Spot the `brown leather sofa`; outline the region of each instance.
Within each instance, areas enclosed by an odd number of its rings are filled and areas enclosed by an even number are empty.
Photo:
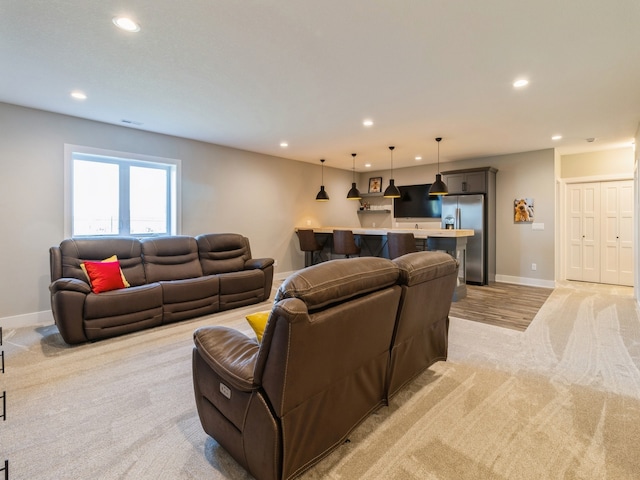
[[[203,327],[194,331],[193,378],[197,409],[203,428],[258,480],[289,479],[299,475],[345,441],[349,433],[370,414],[386,403],[389,397],[433,362],[446,358],[448,314],[457,277],[457,263],[449,255],[439,252],[419,252],[392,261],[383,258],[367,257],[329,261],[300,270],[286,279],[277,292],[261,343],[234,329],[220,326]]]
[[[184,236],[155,237],[142,239],[123,237],[66,239],[58,246],[50,247],[51,282],[50,287],[52,311],[60,333],[66,343],[74,344],[101,339],[163,324],[261,302],[269,298],[273,279],[273,258],[253,259],[248,239],[240,234],[222,233],[201,235],[196,237]],[[100,261],[116,254],[122,271],[130,287],[93,294],[86,276],[79,265],[85,261]]]

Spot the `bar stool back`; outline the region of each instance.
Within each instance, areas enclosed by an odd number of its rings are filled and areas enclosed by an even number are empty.
[[[399,257],[408,253],[412,253],[417,251],[414,235],[411,233],[387,232],[387,242],[389,254],[389,258],[392,259]]]
[[[305,252],[305,267],[318,263],[322,261],[320,254],[323,248],[323,245],[319,244],[312,229],[298,229],[296,233],[299,239],[301,251]]]
[[[333,252],[337,254],[344,255],[348,258],[353,255],[359,256],[361,249],[355,242],[354,236],[352,230],[333,230]]]

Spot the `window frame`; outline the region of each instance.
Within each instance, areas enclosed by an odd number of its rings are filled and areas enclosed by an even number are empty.
[[[177,235],[182,231],[181,204],[181,160],[98,148],[68,144],[64,144],[64,232],[65,238],[81,238],[91,236],[99,236],[110,237],[126,235],[139,238],[156,236]],[[168,186],[167,213],[169,221],[169,232],[160,234],[127,233],[96,235],[73,235],[73,197],[74,183],[73,171],[75,159],[92,161],[92,158],[100,157],[99,162],[140,167],[166,169]],[[119,191],[120,198],[124,195],[129,196],[121,183]],[[126,218],[127,223],[130,229],[130,219]],[[121,218],[121,223],[125,221],[125,218]]]

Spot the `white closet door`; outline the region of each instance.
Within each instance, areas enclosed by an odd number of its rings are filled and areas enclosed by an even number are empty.
[[[634,282],[634,216],[634,189],[632,181],[624,181],[620,189],[620,225],[619,229],[620,235],[620,241],[619,246],[620,250],[619,261],[619,271],[620,275],[618,284],[624,285],[633,286]]]
[[[567,186],[566,200],[567,210],[567,279],[594,282],[600,282],[600,183],[591,183],[571,184]]]
[[[601,200],[599,183],[588,183],[582,185],[582,280],[590,282],[600,282],[600,202]]]
[[[567,224],[566,279],[633,286],[634,269],[633,254],[633,181],[621,181],[568,184],[566,191]]]
[[[602,239],[601,256],[602,260],[601,283],[628,285],[633,285],[633,186],[631,181],[619,181],[617,182],[604,182],[601,187],[602,209]]]
[[[567,224],[567,249],[566,258],[567,268],[566,275],[568,280],[583,280],[583,260],[582,237],[583,224],[582,211],[582,184],[568,184],[566,192]]]

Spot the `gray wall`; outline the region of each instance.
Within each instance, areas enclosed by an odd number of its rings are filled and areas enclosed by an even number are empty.
[[[545,150],[441,163],[440,171],[489,166],[498,169],[496,176],[496,248],[497,252],[496,269],[497,280],[542,285],[550,285],[554,280],[554,264],[555,207],[554,188],[555,173],[554,166],[554,149]],[[435,180],[436,168],[435,164],[394,170],[395,184],[400,185],[431,183]],[[513,224],[513,203],[514,199],[523,197],[533,198],[535,202],[535,223],[544,223],[544,231],[533,231],[531,224]],[[390,214],[384,217],[384,226],[413,227],[417,222],[421,228],[427,228],[440,223],[426,220],[397,224]],[[362,174],[359,179],[359,185],[366,186],[369,177],[383,176],[383,190],[388,184],[389,170]],[[379,219],[383,217],[366,215],[362,222],[363,226],[369,226],[372,218]],[[531,270],[531,263],[536,263],[537,271]]]
[[[351,171],[332,169],[330,158],[325,165],[324,182],[332,201],[324,203],[314,202],[320,183],[320,166],[219,146],[0,103],[0,158],[3,168],[0,178],[0,208],[4,217],[0,227],[3,274],[0,280],[0,319],[15,324],[30,324],[50,321],[48,248],[64,239],[64,143],[182,160],[182,234],[194,235],[207,232],[239,232],[249,237],[254,257],[271,256],[279,263],[275,271],[282,274],[302,267],[305,262],[293,230],[297,226],[360,226],[361,222],[387,227],[395,226],[391,215],[358,216],[358,202],[345,200],[351,181]],[[441,170],[491,166],[497,168],[497,275],[499,279],[535,284],[554,281],[555,187],[557,166],[553,149],[440,164]],[[530,224],[513,224],[512,199],[523,196],[535,199],[536,221],[545,224],[544,231],[532,231]],[[394,170],[396,185],[431,183],[435,177],[436,165],[430,165]],[[388,171],[358,174],[358,187],[366,192],[369,176],[383,176],[383,190],[388,184]],[[531,263],[537,263],[537,271],[531,271]],[[430,226],[428,222],[420,222],[421,228]]]
[[[294,228],[299,225],[357,225],[353,204],[344,198],[351,182],[351,172],[325,167],[325,184],[332,200],[326,203],[314,202],[321,180],[320,163],[314,165],[219,146],[0,103],[0,158],[3,166],[0,181],[0,207],[3,219],[0,225],[0,246],[3,274],[0,280],[0,319],[23,315],[50,318],[48,248],[64,239],[64,143],[119,151],[182,159],[182,233],[189,235],[213,232],[238,232],[249,237],[254,257],[273,257],[279,262],[275,273],[295,270],[304,266],[304,257],[299,250]]]

